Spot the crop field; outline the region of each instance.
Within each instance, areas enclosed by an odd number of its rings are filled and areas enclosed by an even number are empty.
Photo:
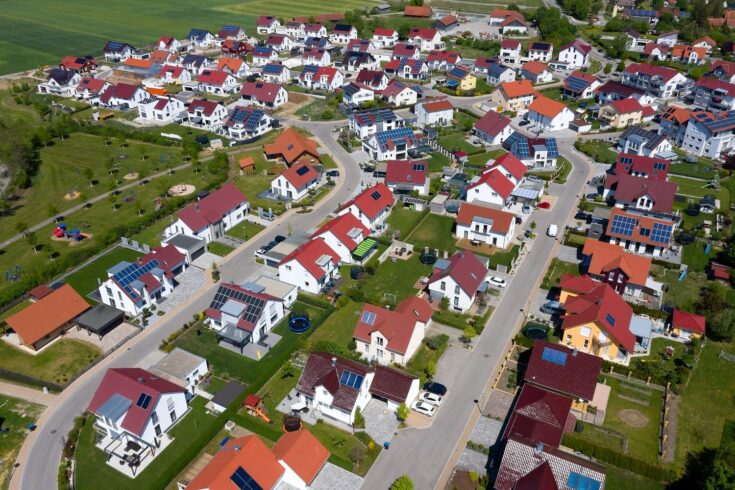
[[[36,0],[32,2],[21,0],[5,0],[0,15],[0,75],[37,68],[43,65],[56,64],[63,55],[100,55],[106,40],[118,40],[141,46],[155,42],[160,36],[169,35],[183,38],[191,28],[208,29],[215,32],[224,24],[236,24],[252,28],[258,15],[272,15],[288,18],[298,15],[305,15],[348,10],[373,3],[366,0],[346,0],[336,3],[308,0],[297,2],[290,0],[254,0],[237,2],[232,0],[211,0],[204,2],[193,0],[126,0],[122,2],[101,2],[94,0]]]

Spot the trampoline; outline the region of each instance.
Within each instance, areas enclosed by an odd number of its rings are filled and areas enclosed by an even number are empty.
[[[310,321],[308,313],[292,313],[289,319],[289,328],[292,332],[297,333],[302,333],[306,331],[310,328]]]
[[[543,340],[547,339],[548,335],[548,330],[545,326],[539,325],[529,325],[524,329],[524,334],[527,338],[535,340]]]
[[[437,255],[432,252],[423,252],[420,257],[420,261],[422,264],[429,265],[433,265],[437,260]]]
[[[283,428],[284,432],[294,432],[300,430],[302,427],[302,422],[300,418],[296,416],[290,415],[285,415],[283,419]]]

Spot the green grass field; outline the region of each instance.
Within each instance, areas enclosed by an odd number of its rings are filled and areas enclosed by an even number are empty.
[[[26,428],[27,424],[34,422],[43,410],[42,406],[14,398],[0,395],[0,418],[5,419],[3,426],[9,430],[0,436],[0,488],[4,489],[8,488],[9,480],[16,457],[28,432]]]
[[[191,28],[202,28],[216,32],[224,24],[239,24],[252,31],[257,17],[266,14],[289,19],[295,15],[306,15],[347,10],[374,4],[365,0],[346,0],[336,3],[307,0],[298,3],[298,9],[291,0],[254,0],[239,2],[232,0],[211,0],[205,3],[194,0],[164,0],[153,2],[142,0],[129,0],[112,4],[88,0],[72,0],[65,2],[46,0],[27,2],[20,0],[6,0],[0,13],[0,25],[7,26],[0,31],[0,73],[5,74],[57,63],[63,55],[100,55],[106,41],[111,39],[128,42],[138,46],[151,45],[161,36],[167,35],[184,38]]]
[[[403,239],[417,246],[417,250],[424,247],[434,248],[443,251],[453,252],[456,248],[455,239],[452,233],[454,225],[454,219],[450,216],[444,216],[433,214],[429,214],[421,222],[419,226],[414,229],[412,233]]]
[[[69,284],[81,295],[85,296],[94,290],[98,287],[98,279],[106,279],[107,276],[106,271],[111,267],[124,260],[130,262],[136,261],[142,254],[133,250],[122,247],[118,247],[67,277],[65,282]]]
[[[0,341],[0,359],[2,359],[2,367],[11,371],[20,373],[40,379],[60,384],[64,383],[80,370],[100,355],[99,349],[94,345],[74,339],[61,339],[46,348],[40,354],[32,355],[10,345],[4,341]]]

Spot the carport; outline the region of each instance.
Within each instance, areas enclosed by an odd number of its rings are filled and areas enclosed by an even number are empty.
[[[76,322],[79,327],[87,330],[89,335],[96,334],[100,339],[111,330],[122,323],[124,319],[124,312],[110,306],[101,303],[76,318]]]

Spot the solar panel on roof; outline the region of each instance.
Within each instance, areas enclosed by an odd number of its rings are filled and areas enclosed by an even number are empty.
[[[145,410],[148,406],[151,400],[151,396],[145,393],[141,393],[140,397],[139,398],[136,403],[137,406]]]
[[[364,377],[350,371],[346,370],[342,372],[340,379],[340,384],[359,390],[362,384]]]
[[[557,350],[549,347],[544,347],[542,354],[542,359],[549,362],[562,366],[566,366],[565,365],[567,358],[567,353],[562,351]]]
[[[413,170],[416,171],[424,171],[425,169],[425,164],[421,163],[414,163],[413,166]]]
[[[231,476],[230,479],[236,486],[240,490],[263,490],[261,486],[250,476],[248,472],[243,469],[243,468],[239,466]]]
[[[581,92],[585,89],[590,85],[586,80],[579,78],[571,76],[566,79],[565,84],[569,90],[576,92]]]
[[[583,475],[574,471],[570,471],[566,486],[573,490],[599,490],[601,485],[600,482],[588,476]]]
[[[660,243],[669,243],[671,235],[673,229],[672,225],[668,225],[660,223],[654,223],[652,231],[651,240]]]
[[[373,191],[370,195],[372,199],[377,201],[378,200],[381,198],[381,194],[377,191]]]
[[[613,315],[609,313],[607,313],[605,318],[608,323],[612,326],[615,326],[616,321]]]
[[[611,227],[611,232],[617,234],[625,236],[633,236],[633,231],[637,223],[636,219],[627,216],[619,215],[614,215]]]

